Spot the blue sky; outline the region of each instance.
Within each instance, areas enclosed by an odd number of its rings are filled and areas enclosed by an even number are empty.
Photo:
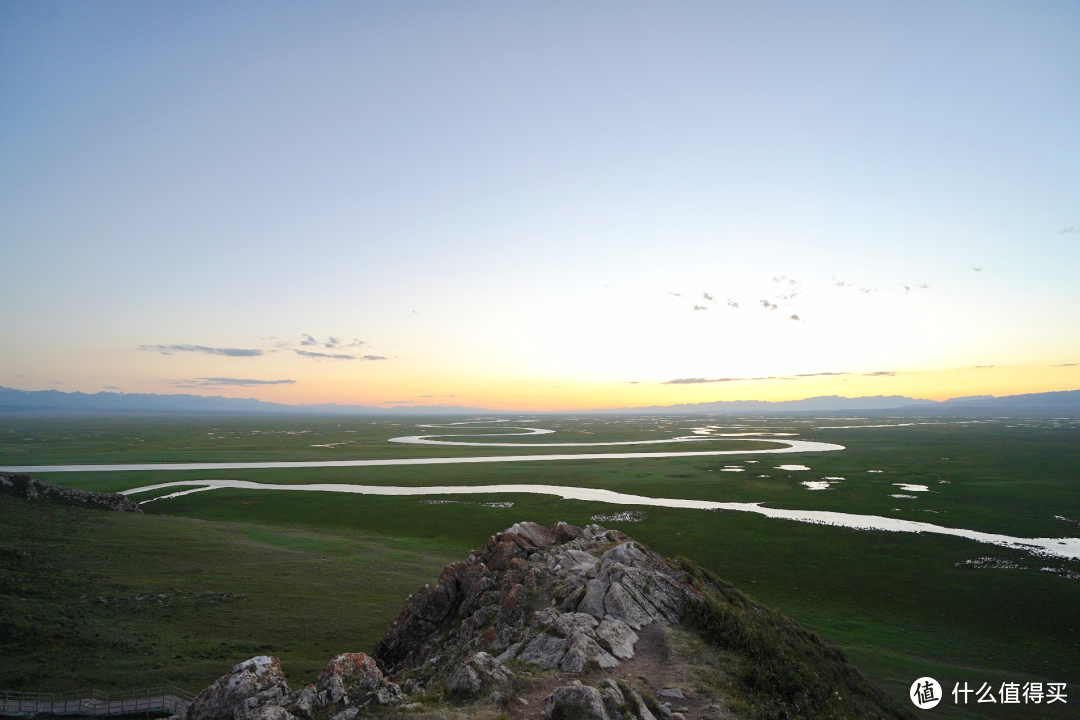
[[[298,402],[369,402],[439,394],[478,404],[544,408],[879,391],[934,396],[1080,388],[1080,356],[1080,175],[1080,7],[1072,3],[590,3],[507,4],[383,3],[0,3],[0,277],[7,311],[0,318],[0,386],[170,393],[199,377],[296,381],[258,387],[227,384],[204,391]],[[670,379],[786,376],[843,371],[872,380],[766,381],[665,386]],[[154,351],[159,346],[261,349],[260,355]],[[302,356],[305,333],[335,358]]]

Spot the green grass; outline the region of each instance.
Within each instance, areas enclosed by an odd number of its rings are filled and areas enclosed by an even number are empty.
[[[463,548],[430,541],[390,538],[354,532],[317,533],[234,523],[224,524],[181,518],[101,511],[33,503],[0,494],[0,672],[0,686],[10,690],[55,691],[86,687],[123,690],[173,683],[196,693],[241,660],[263,652],[281,657],[287,676],[295,683],[310,682],[334,653],[371,649],[408,594],[440,571]]]
[[[903,699],[913,679],[930,674],[950,690],[954,681],[1066,681],[1077,695],[1068,706],[1055,705],[1046,717],[1077,717],[1080,697],[1080,582],[1038,570],[1046,565],[1080,572],[1080,563],[1034,558],[1022,552],[945,536],[862,532],[769,519],[746,513],[645,508],[646,521],[638,524],[610,523],[668,556],[684,555],[843,648],[854,663],[882,688]],[[38,474],[42,479],[94,490],[118,490],[159,482],[221,477],[276,483],[336,482],[408,486],[522,483],[596,487],[649,496],[767,503],[771,506],[882,515],[1024,537],[1077,536],[1080,529],[1080,428],[1069,422],[951,424],[882,429],[818,430],[789,421],[769,421],[798,427],[801,437],[844,444],[845,452],[794,455],[550,462],[381,468],[318,468],[252,471]],[[493,533],[519,520],[588,522],[593,514],[612,512],[611,506],[532,495],[453,496],[457,504],[425,505],[420,498],[226,490],[216,490],[144,505],[148,521],[201,522],[264,552],[322,553],[334,563],[368,572],[361,553],[333,555],[329,550],[356,537],[407,544],[434,557],[458,559]],[[70,431],[66,423],[104,423],[102,432],[134,431],[176,423],[175,436],[161,428],[160,447],[171,447],[206,422],[221,428],[223,418],[155,420],[40,420],[34,437]],[[546,441],[657,436],[657,428],[680,430],[703,423],[647,419],[616,428],[563,419],[560,430],[585,429],[593,435],[540,438]],[[406,457],[462,451],[385,443],[385,437],[420,433],[413,422],[382,427],[366,441],[383,457]],[[427,574],[416,572],[385,593],[381,618],[390,619],[408,594],[437,575],[437,561]],[[1000,707],[947,708],[943,703],[927,717],[1020,717]],[[955,564],[986,555],[1013,560],[1032,570],[970,570]],[[925,484],[932,490],[912,500],[892,498],[898,482]],[[829,491],[809,492],[799,482],[829,476],[847,478]],[[272,421],[292,431],[345,421],[290,419]],[[50,462],[74,462],[91,451],[50,450]],[[723,465],[758,459],[743,473],[719,473]],[[237,451],[227,459],[259,460],[265,450]],[[779,471],[774,466],[787,462],[810,465],[809,472]],[[18,421],[0,420],[0,435],[17,436]],[[164,456],[143,450],[137,461],[160,461]],[[513,508],[481,507],[489,501],[513,501]],[[227,663],[221,662],[205,672],[216,677]],[[304,607],[304,600],[290,594],[286,601]],[[488,454],[484,448],[472,448],[463,454]],[[239,582],[250,576],[233,567]]]

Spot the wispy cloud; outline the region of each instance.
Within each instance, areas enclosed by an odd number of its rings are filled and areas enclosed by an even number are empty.
[[[977,370],[978,369],[987,369],[994,368],[997,366],[995,365],[978,365],[980,366],[975,366]]]
[[[436,395],[422,395],[418,397],[423,398],[438,398],[443,397],[452,398],[457,396],[452,394],[446,395]]]
[[[1055,365],[1052,367],[1072,367],[1076,365],[1075,363],[1067,363],[1063,364]]]
[[[386,357],[374,355],[364,355],[360,356],[342,353],[327,353],[295,349],[294,352],[301,356],[321,360],[354,360],[375,361],[386,360]]]
[[[759,303],[764,309],[771,311],[775,311],[778,307],[778,305],[774,304],[767,300],[760,300]]]
[[[798,314],[791,314],[789,317],[790,320],[801,322],[802,321]]]
[[[808,377],[831,376],[842,376],[849,375],[852,373],[846,372],[820,372],[818,373],[795,374],[794,377]]]
[[[726,303],[728,307],[735,310],[739,310],[740,306],[739,303],[731,299],[727,299]]]
[[[682,294],[669,291],[668,294],[673,296],[676,297],[680,298],[684,297]]]
[[[706,300],[711,302],[715,302],[715,297],[706,292],[702,292],[704,293],[701,293],[701,297]]]
[[[1080,233],[1080,226],[1068,226],[1070,227],[1061,228],[1058,232],[1058,234]]]
[[[110,386],[104,386],[103,389],[108,390],[119,390],[122,388],[115,386]]]
[[[834,287],[845,288],[854,287],[855,284],[838,279],[834,277],[832,278]]]
[[[236,387],[251,387],[273,385],[292,385],[297,383],[291,379],[269,380],[219,377],[215,378],[202,377],[191,380],[174,380],[169,383],[180,387],[191,388],[231,386]]]
[[[984,269],[981,267],[972,267],[973,271],[978,273],[979,272],[980,272]]]
[[[695,304],[692,309],[696,311],[701,310],[709,310],[709,308],[705,306]]]
[[[867,295],[872,293],[876,291],[874,288],[860,288],[859,291],[860,294]]]
[[[382,401],[382,404],[405,404],[415,402],[411,399],[406,400],[392,400]]]
[[[189,352],[232,357],[250,357],[261,356],[265,354],[262,349],[218,348],[198,345],[174,344],[172,345],[140,345],[139,350],[158,352],[165,355],[170,355],[182,352]]]
[[[328,349],[333,349],[355,347],[363,346],[368,344],[361,340],[355,339],[351,342],[332,336],[322,345]]]
[[[883,377],[894,376],[897,374],[893,371],[877,371],[875,372],[867,373],[863,373],[863,376],[872,377]]]
[[[700,378],[681,378],[664,382],[663,385],[675,385],[698,384],[718,383],[745,380],[745,378],[718,378],[714,379]]]
[[[303,346],[314,346],[318,345],[318,341],[312,336],[308,334],[301,334],[302,339],[300,344]]]
[[[639,381],[620,381],[620,384],[639,384]]]

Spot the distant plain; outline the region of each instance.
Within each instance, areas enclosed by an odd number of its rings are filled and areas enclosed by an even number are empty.
[[[643,522],[605,521],[667,555],[685,555],[838,644],[869,677],[902,698],[915,677],[931,674],[949,690],[954,682],[1041,680],[1080,686],[1080,564],[955,538],[852,530],[770,519],[745,513],[622,507],[536,495],[385,497],[221,489],[146,503],[143,516],[115,516],[55,509],[43,525],[21,504],[6,499],[0,545],[45,553],[56,568],[50,575],[7,553],[3,607],[12,618],[38,617],[19,626],[24,652],[2,654],[0,684],[11,689],[63,689],[77,685],[181,682],[196,690],[257,648],[274,648],[297,681],[307,681],[331,653],[370,648],[409,593],[498,530],[518,521],[589,523],[593,517],[634,509],[644,516]],[[901,427],[825,429],[832,426],[913,423],[912,418],[766,417],[656,418],[522,417],[556,434],[505,438],[513,442],[611,442],[683,435],[702,425],[748,425],[846,446],[832,453],[365,468],[35,474],[41,479],[91,490],[117,491],[159,482],[223,478],[286,484],[321,482],[419,486],[523,483],[602,488],[647,496],[766,503],[772,506],[889,516],[1024,537],[1080,536],[1080,425],[1075,420],[934,418]],[[179,417],[0,417],[0,465],[342,459],[522,454],[522,449],[403,445],[387,439],[426,432],[417,426],[445,419]],[[130,631],[130,638],[60,671],[45,661],[68,642],[82,643],[91,624],[102,638]],[[180,599],[156,615],[118,612],[142,593],[170,595]],[[762,444],[730,439],[705,443],[639,446],[641,451],[762,448]],[[952,710],[949,702],[933,712],[938,717],[1033,717],[1011,708]],[[470,435],[497,431],[463,427],[427,429],[426,433]],[[1026,569],[976,568],[969,561],[987,557]],[[827,490],[810,490],[801,483],[839,477]],[[90,602],[100,586],[124,601]],[[32,613],[12,598],[24,591],[35,599]],[[1076,717],[1077,700],[1051,717]],[[807,465],[808,471],[775,469],[788,462]],[[928,492],[904,492],[898,484],[927,486]],[[215,602],[206,592],[246,596]]]

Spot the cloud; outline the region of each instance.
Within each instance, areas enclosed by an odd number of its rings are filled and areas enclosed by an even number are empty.
[[[1073,367],[1077,365],[1074,363],[1065,363],[1067,364],[1062,364],[1051,366],[1054,367]]]
[[[759,303],[764,309],[771,311],[775,311],[778,307],[777,305],[772,303],[767,300],[760,300]]]
[[[894,376],[897,374],[893,371],[876,371],[878,372],[864,373],[863,372],[863,376],[872,377],[883,377]]]
[[[854,287],[853,283],[846,282],[842,280],[838,280],[834,277],[832,278],[834,286],[839,288],[843,288]]]
[[[708,307],[695,304],[692,309],[696,311],[701,310],[706,310],[710,309]]]
[[[920,283],[912,286],[905,284],[901,286],[905,289],[905,294],[910,292],[912,288],[916,289],[923,290],[930,288],[927,283]]]
[[[406,400],[394,400],[382,401],[382,404],[405,404],[415,402],[411,399]]]
[[[699,378],[682,378],[664,382],[660,384],[665,385],[701,384],[727,382],[745,380],[745,378],[719,378],[715,379]]]
[[[337,353],[328,353],[300,350],[296,348],[295,353],[304,357],[322,360],[360,360],[371,361],[386,360],[385,356],[369,355],[358,356],[349,354]]]
[[[219,387],[225,386],[244,387],[252,387],[270,385],[289,385],[296,384],[296,381],[291,379],[271,380],[220,377],[214,378],[203,377],[194,379],[168,381],[177,387],[190,388]]]
[[[668,294],[673,296],[681,298],[684,297],[682,294],[677,293],[669,291]]]
[[[639,381],[620,381],[620,384],[639,384]]]
[[[830,376],[840,376],[849,375],[852,373],[846,372],[820,372],[818,373],[797,374],[793,377],[807,377]]]
[[[167,355],[171,355],[177,352],[192,352],[233,357],[250,357],[261,356],[265,354],[263,350],[259,349],[218,348],[196,345],[175,345],[140,345],[139,350],[155,351]]]
[[[110,386],[104,386],[103,389],[108,390],[119,390],[122,388],[115,386]]]
[[[981,267],[972,267],[973,271],[979,273],[977,272],[981,272],[983,268]]]
[[[352,342],[346,342],[345,340],[331,336],[324,345],[325,348],[332,349],[355,347],[360,347],[366,345],[366,342],[355,338]]]
[[[796,314],[791,314],[789,317],[790,320],[797,321],[801,322],[801,318]]]
[[[978,365],[980,366],[975,366],[977,370],[978,369],[988,369],[996,367],[995,365]]]
[[[702,294],[701,292],[701,297],[706,300],[711,302],[715,302],[715,298],[711,295],[709,293],[703,292]]]
[[[800,282],[785,275],[777,277],[773,277],[773,281],[778,284],[782,285],[786,285],[792,287],[798,285]]]
[[[875,289],[871,288],[860,288],[858,293],[865,295],[870,294],[876,291]]]
[[[296,381],[291,379],[269,380],[234,378],[228,378],[220,377],[218,378],[198,378],[199,381],[219,385],[226,385],[247,387],[250,386],[275,385],[289,385],[296,384]]]
[[[1068,226],[1070,227],[1061,228],[1058,232],[1058,234],[1080,233],[1080,226]]]
[[[731,299],[727,299],[726,304],[730,309],[738,310],[740,307],[739,303]]]
[[[313,346],[318,345],[318,341],[315,338],[308,334],[301,334],[302,339],[301,344],[303,346]]]
[[[448,398],[456,397],[456,395],[451,394],[447,395],[423,395],[418,397],[425,398],[450,397]]]

